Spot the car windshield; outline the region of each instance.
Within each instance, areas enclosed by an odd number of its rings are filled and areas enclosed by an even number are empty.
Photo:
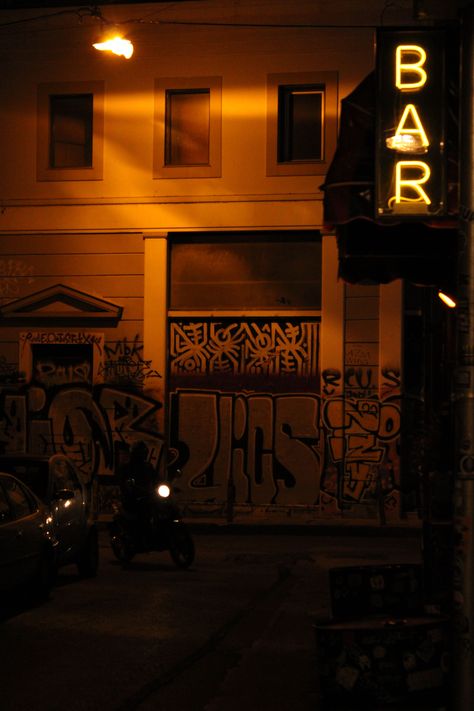
[[[8,463],[0,462],[0,467],[12,474],[29,486],[36,495],[42,500],[46,499],[48,492],[48,462],[38,462],[36,461],[26,462],[10,460]]]

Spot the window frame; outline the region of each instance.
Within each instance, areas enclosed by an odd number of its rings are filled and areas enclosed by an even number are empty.
[[[49,94],[49,104],[50,108],[49,113],[50,120],[49,131],[49,166],[54,169],[67,169],[88,168],[92,167],[93,133],[93,104],[94,98],[92,93],[78,94]],[[84,137],[83,142],[72,144],[71,141],[66,141],[57,137],[58,128],[64,115],[64,106],[62,114],[59,109],[61,104],[71,98],[80,101],[85,100],[83,108],[87,109],[87,119],[82,122],[84,130]],[[81,152],[85,162],[75,165],[59,165],[59,146],[66,144],[80,146]]]
[[[38,85],[37,97],[37,181],[103,180],[103,146],[104,124],[104,81],[81,81],[77,82],[43,83]],[[92,94],[92,166],[70,167],[50,167],[50,145],[51,125],[50,96],[83,95]]]
[[[153,179],[202,178],[221,177],[221,147],[222,125],[222,78],[218,76],[187,77],[167,77],[155,79],[154,90],[154,134],[153,157]],[[177,91],[193,93],[198,89],[209,90],[209,164],[183,165],[171,165],[166,163],[166,116],[167,92]]]
[[[267,78],[267,135],[266,172],[267,176],[325,175],[336,148],[337,140],[338,114],[338,71],[322,71],[320,72],[305,72],[269,74]],[[281,87],[288,87],[294,90],[300,86],[306,89],[310,85],[319,89],[324,88],[323,109],[323,128],[322,132],[323,142],[321,149],[322,156],[321,160],[311,160],[279,161],[279,96]]]

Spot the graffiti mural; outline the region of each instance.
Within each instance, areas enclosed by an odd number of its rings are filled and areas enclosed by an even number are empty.
[[[228,393],[191,390],[174,393],[171,400],[171,447],[175,450],[183,474],[180,484],[185,499],[203,503],[227,501],[230,489],[235,502],[257,505],[301,505],[318,506],[323,510],[338,511],[343,503],[356,504],[376,501],[381,485],[387,508],[397,506],[396,489],[398,482],[398,456],[396,450],[400,432],[400,409],[396,402],[336,397],[322,400],[318,395],[288,394]]]
[[[27,331],[20,334],[20,364],[29,376],[26,384],[11,382],[12,370],[4,363],[5,377],[0,392],[0,452],[65,453],[74,459],[87,480],[98,474],[105,487],[113,485],[122,456],[136,440],[146,441],[151,461],[158,469],[168,450],[182,473],[179,482],[182,503],[213,507],[220,513],[239,506],[250,509],[305,507],[318,515],[339,515],[343,509],[365,505],[374,511],[382,497],[385,510],[399,511],[400,373],[394,368],[365,365],[363,351],[352,352],[351,361],[342,372],[329,368],[319,374],[319,322],[300,319],[260,319],[174,320],[170,322],[169,439],[167,448],[160,423],[163,418],[163,403],[143,393],[144,380],[161,376],[145,358],[140,335],[105,343],[103,333]]]
[[[217,321],[173,321],[170,325],[170,369],[172,375],[187,374],[230,374],[234,375],[257,374],[309,376],[317,374],[319,338],[319,323],[298,321],[292,322],[260,319],[237,322],[233,320]]]
[[[163,436],[156,428],[155,414],[163,405],[132,390],[108,385],[85,386],[86,385],[68,385],[52,388],[30,385],[15,391],[5,388],[0,393],[0,450],[6,453],[23,452],[42,454],[62,453],[71,456],[88,481],[97,473],[105,477],[114,475],[120,451],[129,448],[132,443],[139,440],[146,441],[150,455],[150,461],[157,467],[163,452]]]
[[[183,472],[180,482],[180,487],[186,498],[199,502],[226,502],[230,486],[236,503],[296,505],[301,504],[315,505],[318,501],[320,478],[320,434],[319,397],[311,395],[274,395],[188,391],[181,391],[173,394],[171,402],[171,447],[177,451],[179,464]]]
[[[375,497],[381,471],[390,478],[389,445],[398,440],[400,432],[400,410],[396,402],[335,397],[325,400],[322,410],[322,420],[327,436],[327,455],[332,463],[338,466],[342,476],[339,483],[342,500],[359,503]],[[396,483],[386,481],[385,488]]]

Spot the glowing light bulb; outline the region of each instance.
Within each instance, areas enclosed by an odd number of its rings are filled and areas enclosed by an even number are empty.
[[[456,301],[450,296],[442,291],[440,291],[442,290],[438,291],[438,297],[450,308],[455,308],[457,305]]]
[[[427,148],[423,144],[420,137],[409,134],[396,134],[393,136],[386,138],[386,145],[388,148],[399,152],[406,153],[422,154],[427,152]]]
[[[117,35],[110,39],[100,43],[94,43],[93,47],[98,50],[103,51],[109,51],[118,56],[123,56],[128,60],[133,54],[134,48],[132,42]]]

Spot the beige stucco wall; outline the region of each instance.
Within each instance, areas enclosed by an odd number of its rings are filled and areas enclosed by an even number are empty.
[[[384,2],[364,2],[363,13],[350,2],[324,3],[263,0],[257,2],[191,2],[158,9],[149,4],[109,8],[103,13],[116,19],[147,16],[152,19],[227,22],[307,24],[315,26],[271,28],[132,23],[130,29],[136,52],[130,61],[97,53],[90,44],[97,39],[98,23],[86,17],[80,26],[74,16],[47,19],[40,29],[37,22],[10,32],[0,28],[0,56],[7,68],[0,85],[2,153],[0,229],[2,304],[60,281],[122,305],[124,318],[116,328],[102,329],[111,359],[135,355],[131,366],[148,364],[153,377],[145,380],[145,396],[166,401],[167,277],[167,232],[172,231],[233,230],[323,230],[322,174],[274,177],[266,175],[267,107],[267,76],[274,73],[337,72],[338,103],[331,120],[338,121],[339,103],[373,67],[375,26],[379,23]],[[394,397],[393,378],[384,391],[382,369],[401,370],[400,284],[382,287],[375,297],[371,287],[359,287],[356,299],[337,278],[337,249],[334,234],[323,233],[323,284],[320,337],[320,372],[332,371],[331,392],[324,393],[324,378],[321,383],[322,400],[315,398],[322,413],[326,399],[333,398],[321,427],[321,438],[344,439],[345,414],[339,405],[344,401],[348,368],[370,368],[377,387],[357,394],[355,407],[363,414],[367,396],[378,398],[379,416],[387,393]],[[222,172],[219,178],[153,179],[154,82],[161,77],[218,76],[222,78]],[[104,119],[103,179],[86,181],[36,181],[37,87],[42,82],[103,81],[105,90]],[[133,441],[136,423],[150,402],[115,391],[122,409],[130,408],[124,440]],[[20,327],[2,327],[0,335],[1,355],[9,365],[17,358]],[[372,419],[365,425],[362,414],[353,432],[356,441],[374,433]],[[328,494],[326,515],[340,514],[335,498]],[[156,412],[160,435],[166,430],[166,408]],[[320,427],[313,422],[300,425],[307,437]],[[101,413],[113,428],[117,423],[110,407]],[[287,406],[298,421],[299,405],[297,398]],[[348,355],[352,343],[361,359],[355,364]],[[321,446],[321,463],[330,450]],[[364,459],[356,464],[360,471],[368,464]],[[309,494],[314,495],[312,484],[304,484]],[[99,401],[91,402],[95,414]]]

